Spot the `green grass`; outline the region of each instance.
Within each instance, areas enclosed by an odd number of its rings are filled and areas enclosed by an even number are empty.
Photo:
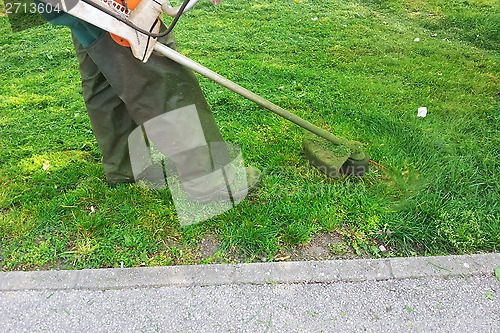
[[[1,270],[167,265],[232,261],[250,261],[290,251],[294,246],[307,244],[319,233],[336,233],[360,255],[389,256],[474,253],[500,250],[499,102],[500,94],[500,4],[495,0],[444,1],[382,1],[258,0],[251,2],[227,0],[217,8],[203,2],[181,19],[175,29],[180,50],[186,55],[298,115],[341,136],[361,141],[376,164],[364,178],[328,179],[311,167],[301,153],[302,130],[204,78],[199,78],[225,139],[242,147],[246,162],[265,171],[261,189],[234,209],[203,223],[181,229],[168,191],[142,189],[133,185],[107,188],[98,151],[83,104],[76,60],[67,29],[47,25],[11,34],[5,16],[0,16],[0,261]],[[207,258],[199,254],[200,243],[207,233],[220,242],[219,252]],[[429,111],[427,118],[417,118],[417,107],[426,106]],[[376,249],[381,244],[390,250],[383,254]]]

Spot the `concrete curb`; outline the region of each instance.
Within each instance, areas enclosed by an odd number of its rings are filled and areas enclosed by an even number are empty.
[[[344,282],[359,282],[363,281],[437,277],[447,278],[459,276],[463,277],[493,274],[495,267],[500,266],[500,253],[456,256],[345,260],[266,263],[224,265],[220,264],[212,265],[152,267],[137,268],[52,271],[4,272],[0,273],[0,291],[43,290],[68,290],[72,289],[99,290],[156,287],[168,287],[205,286],[239,284],[325,283]]]

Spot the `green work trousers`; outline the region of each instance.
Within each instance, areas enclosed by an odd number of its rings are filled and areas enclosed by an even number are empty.
[[[102,153],[102,160],[107,182],[111,185],[134,181],[128,146],[128,137],[132,131],[146,122],[165,113],[185,107],[195,105],[206,142],[224,142],[222,137],[196,78],[190,70],[163,56],[154,53],[145,64],[133,56],[130,49],[116,44],[107,33],[103,33],[97,40],[85,49],[74,36],[73,40],[80,68],[83,96],[96,140]],[[190,156],[190,161],[186,162],[189,168],[210,172],[213,167],[206,156]],[[175,49],[174,37],[170,34],[159,41],[166,45]],[[190,133],[181,133],[179,140],[189,140]],[[192,148],[188,143],[186,149]]]

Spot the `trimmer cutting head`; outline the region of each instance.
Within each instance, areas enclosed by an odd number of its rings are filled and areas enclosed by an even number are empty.
[[[343,144],[335,144],[310,132],[306,131],[304,135],[303,143],[303,147],[306,158],[319,170],[324,173],[329,177],[333,178],[337,178],[342,174],[347,175],[362,176],[368,171],[369,157],[363,151],[360,143],[355,141],[347,141]]]

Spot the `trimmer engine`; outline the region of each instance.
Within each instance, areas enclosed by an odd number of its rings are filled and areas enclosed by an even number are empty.
[[[170,29],[164,32],[160,32],[162,14],[165,13],[171,16],[175,17],[173,24],[182,13],[190,9],[199,0],[185,0],[183,4],[176,8],[172,7],[168,0],[80,0],[40,0],[46,3],[50,4],[59,8],[62,1],[62,9],[66,12],[111,33],[114,40],[121,45],[130,47],[134,56],[144,62],[147,61],[152,52],[158,37],[165,35],[170,32]]]

